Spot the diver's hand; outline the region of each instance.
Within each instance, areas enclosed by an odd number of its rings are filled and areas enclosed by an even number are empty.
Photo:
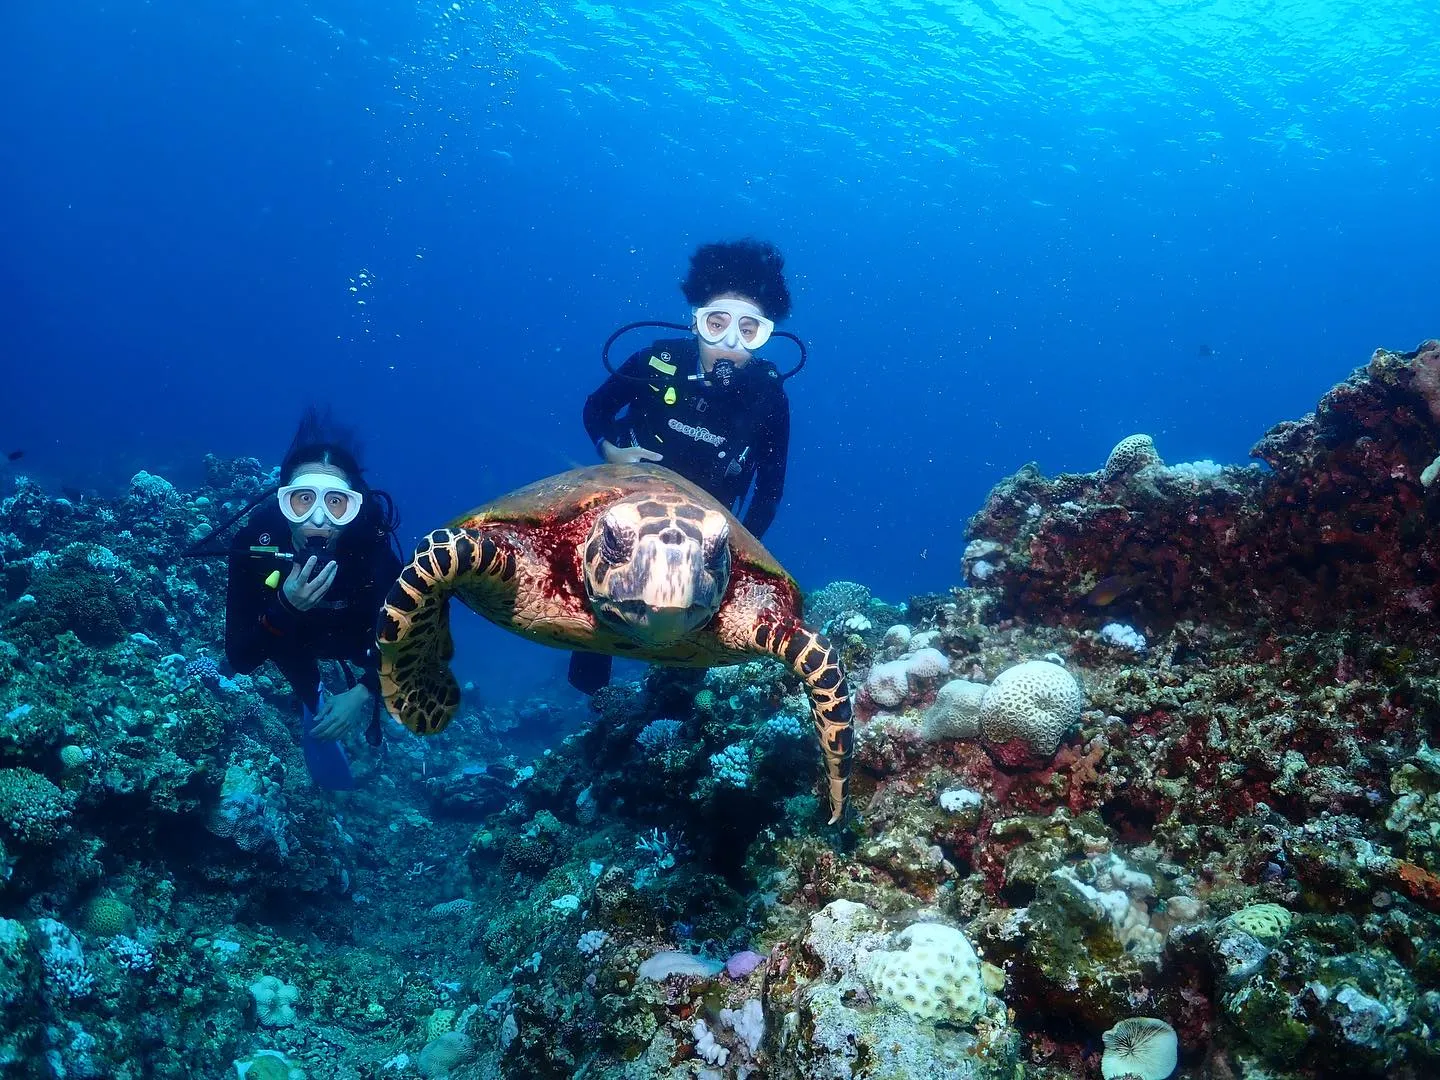
[[[606,440],[601,440],[600,447],[601,454],[608,463],[617,464],[625,463],[634,464],[648,461],[653,462],[663,461],[663,455],[640,446],[619,447]]]
[[[292,568],[282,587],[283,596],[287,604],[295,610],[302,612],[311,610],[319,604],[333,584],[338,570],[338,563],[333,561],[317,574],[314,570],[317,560],[316,556],[311,555],[302,566],[298,561],[292,562]]]
[[[361,726],[367,718],[373,702],[371,691],[363,685],[358,685],[342,693],[327,697],[317,714],[310,736],[317,740],[326,741],[344,738]]]

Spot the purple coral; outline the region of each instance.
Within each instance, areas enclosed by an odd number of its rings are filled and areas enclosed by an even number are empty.
[[[730,957],[726,962],[725,968],[728,975],[733,979],[738,980],[746,977],[767,960],[767,957],[751,950],[743,950]]]
[[[220,671],[218,665],[214,659],[207,655],[202,654],[187,662],[185,669],[186,676],[193,680],[210,683],[218,682],[220,678]]]

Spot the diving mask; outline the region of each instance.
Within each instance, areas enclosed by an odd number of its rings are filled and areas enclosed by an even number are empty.
[[[277,500],[283,515],[293,524],[300,525],[309,522],[319,527],[326,522],[337,527],[347,525],[357,517],[363,504],[363,494],[347,486],[335,477],[326,474],[308,473],[295,477],[291,483],[280,488],[277,493]]]
[[[774,322],[763,315],[758,307],[746,301],[735,299],[722,299],[693,311],[697,333],[702,340],[713,347],[735,350],[753,351],[763,346],[769,339],[775,328]]]

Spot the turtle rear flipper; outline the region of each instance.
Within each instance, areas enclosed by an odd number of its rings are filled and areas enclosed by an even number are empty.
[[[514,558],[479,529],[439,529],[424,538],[390,590],[380,610],[376,632],[381,693],[389,713],[418,735],[436,734],[448,725],[460,702],[460,688],[448,665],[455,651],[449,625],[449,600],[458,589],[480,591],[485,578],[507,583],[514,577]]]

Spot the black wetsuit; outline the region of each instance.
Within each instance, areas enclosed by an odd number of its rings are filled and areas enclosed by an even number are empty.
[[[784,489],[790,426],[789,403],[775,367],[758,358],[737,369],[729,387],[689,377],[699,372],[699,343],[693,338],[658,341],[634,354],[587,399],[583,415],[584,427],[597,448],[602,438],[619,447],[637,445],[662,454],[661,464],[697,484],[736,512],[754,482],[754,494],[741,520],[749,531],[760,538],[773,521]]]
[[[233,540],[229,554],[225,644],[228,663],[237,673],[248,674],[268,660],[274,662],[302,702],[313,711],[318,708],[319,659],[344,660],[361,668],[359,680],[380,700],[374,637],[379,609],[388,590],[400,573],[401,566],[388,535],[342,536],[335,554],[339,566],[335,580],[320,606],[301,613],[285,602],[281,587],[290,570],[290,562],[251,554],[251,546],[276,546],[283,552],[293,552],[290,524],[273,504],[257,510]],[[275,573],[274,588],[266,582]]]
[[[658,341],[634,354],[586,400],[582,422],[598,450],[602,438],[619,447],[639,446],[662,454],[661,464],[703,488],[738,515],[753,483],[754,491],[740,520],[751,533],[760,538],[772,523],[782,495],[787,465],[790,425],[789,402],[775,366],[757,358],[736,370],[728,388],[711,379],[691,379],[701,371],[698,343],[694,337]],[[611,657],[577,652],[570,660],[569,681],[580,690],[591,694],[609,681]]]

